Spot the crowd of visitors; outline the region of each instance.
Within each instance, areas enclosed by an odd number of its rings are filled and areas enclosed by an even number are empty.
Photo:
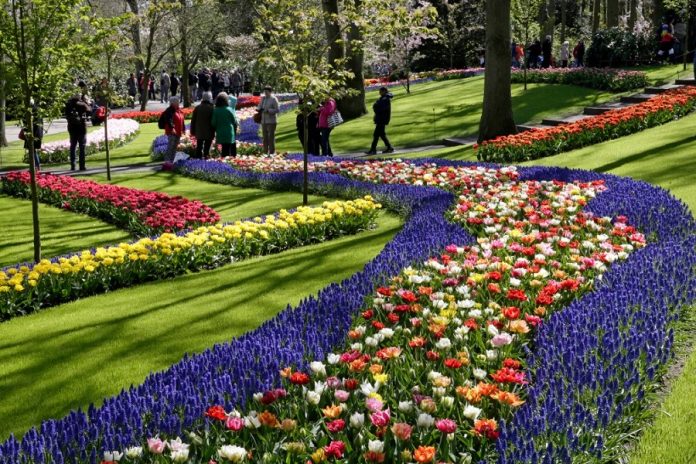
[[[553,43],[551,35],[547,35],[543,41],[536,40],[525,47],[513,40],[511,44],[511,53],[512,67],[517,68],[525,66],[529,68],[572,67],[584,67],[585,45],[583,40],[578,41],[571,53],[569,40],[563,42],[557,57],[553,55]]]
[[[130,106],[134,108],[137,101],[142,101],[144,95],[151,100],[156,100],[158,95],[160,103],[168,102],[170,96],[178,96],[182,101],[183,83],[184,76],[180,76],[173,72],[171,74],[162,69],[157,83],[157,76],[153,73],[145,82],[145,72],[141,71],[137,74],[131,73],[125,82]],[[240,70],[224,71],[215,69],[203,68],[198,73],[191,71],[186,78],[188,82],[189,94],[191,102],[201,101],[205,92],[211,92],[214,99],[222,92],[238,97],[244,90],[246,77]]]

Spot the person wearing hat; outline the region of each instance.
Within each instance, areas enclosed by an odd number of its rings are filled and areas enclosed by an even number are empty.
[[[371,148],[366,154],[375,156],[378,142],[380,137],[386,146],[386,149],[382,152],[385,154],[393,153],[394,149],[391,144],[386,134],[386,126],[390,123],[391,115],[391,100],[393,96],[386,87],[381,87],[379,91],[380,97],[373,105],[375,129],[373,136],[373,140]]]
[[[271,86],[266,86],[264,89],[264,95],[257,109],[261,114],[261,120],[263,139],[263,148],[265,154],[275,154],[275,135],[277,124],[277,116],[280,111],[279,108],[279,102],[277,98],[273,93],[273,90]]]
[[[204,92],[202,96],[202,102],[193,110],[190,128],[190,135],[196,139],[196,152],[194,157],[198,159],[208,159],[212,142],[215,136],[215,129],[212,124],[213,112],[214,108],[212,94],[211,92]]]

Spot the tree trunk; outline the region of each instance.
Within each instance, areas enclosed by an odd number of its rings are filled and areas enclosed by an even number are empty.
[[[183,106],[187,108],[191,106],[191,99],[189,85],[189,74],[190,66],[188,52],[188,44],[186,28],[184,22],[180,20],[179,23],[179,31],[181,38],[181,43],[180,47],[181,49],[182,71],[180,88],[183,96],[182,103],[183,101]],[[187,7],[186,0],[180,0],[181,6],[184,11]]]
[[[347,69],[352,72],[353,77],[347,80],[347,88],[355,91],[354,95],[344,97],[337,102],[338,108],[345,120],[355,119],[367,113],[365,102],[364,74],[363,69],[364,65],[363,32],[359,25],[352,24],[349,30],[346,50],[347,64]],[[362,8],[362,0],[354,0],[356,9]]]
[[[142,58],[142,45],[141,38],[140,21],[136,19],[132,23],[130,29],[133,51],[135,56],[136,76],[137,76],[139,72],[144,70],[144,64]],[[139,7],[138,0],[125,0],[133,15],[137,18],[139,17]]]
[[[6,147],[8,144],[6,136],[6,82],[5,78],[4,57],[0,54],[0,147]]]
[[[620,15],[619,0],[607,0],[607,9],[606,13],[607,21],[607,27],[610,28],[619,26],[619,17]]]
[[[630,32],[633,32],[637,21],[638,13],[639,0],[630,0],[629,7],[628,28]]]
[[[39,216],[38,191],[36,181],[36,172],[34,136],[34,120],[33,107],[31,103],[31,91],[27,85],[25,85],[25,103],[26,113],[25,120],[27,124],[25,135],[28,146],[29,156],[30,186],[30,191],[32,206],[33,240],[34,248],[34,260],[37,264],[41,259],[41,245]]]
[[[597,32],[599,28],[600,22],[600,18],[601,0],[594,0],[593,4],[592,15],[592,35],[594,36]]]
[[[547,36],[553,37],[554,33],[555,24],[556,18],[555,0],[546,0],[543,10],[542,18],[543,18],[541,31],[542,35],[539,39],[543,42]]]
[[[486,70],[485,74],[483,110],[480,122],[478,142],[489,140],[499,136],[517,133],[512,111],[510,54],[509,50],[511,34],[510,21],[510,8],[511,0],[487,0],[486,5]]]
[[[343,43],[343,39],[338,21],[339,13],[338,0],[322,0],[322,6],[324,14],[324,22],[327,40],[329,44],[328,59],[330,64],[335,68],[343,65],[339,62],[345,57],[345,53]]]
[[[309,142],[309,126],[308,128],[309,113],[307,111],[303,111],[303,117],[304,121],[303,128],[303,138],[304,142],[303,155],[303,205],[308,205],[308,164]]]
[[[560,40],[561,44],[565,42],[566,38],[566,33],[567,11],[567,0],[561,0],[561,35]]]

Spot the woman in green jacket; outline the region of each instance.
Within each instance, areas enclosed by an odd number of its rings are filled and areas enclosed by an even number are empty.
[[[228,95],[224,92],[217,95],[215,106],[212,117],[212,125],[215,129],[216,139],[216,143],[221,145],[221,155],[223,158],[229,156],[236,157],[237,152],[236,147],[236,140],[235,136],[238,126],[238,122],[235,109],[230,108]]]

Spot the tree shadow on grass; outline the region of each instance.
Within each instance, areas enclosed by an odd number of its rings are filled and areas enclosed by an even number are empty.
[[[0,339],[0,368],[7,371],[0,381],[0,390],[7,392],[0,403],[0,437],[5,438],[11,431],[21,432],[45,418],[60,417],[73,408],[84,407],[143,379],[150,371],[165,369],[188,352],[197,352],[253,329],[285,308],[288,303],[297,303],[300,296],[312,293],[329,283],[350,275],[381,250],[400,226],[393,226],[307,248],[291,250],[277,255],[244,261],[217,269],[83,300],[0,325],[0,334],[9,329]],[[43,398],[39,411],[30,398]]]

